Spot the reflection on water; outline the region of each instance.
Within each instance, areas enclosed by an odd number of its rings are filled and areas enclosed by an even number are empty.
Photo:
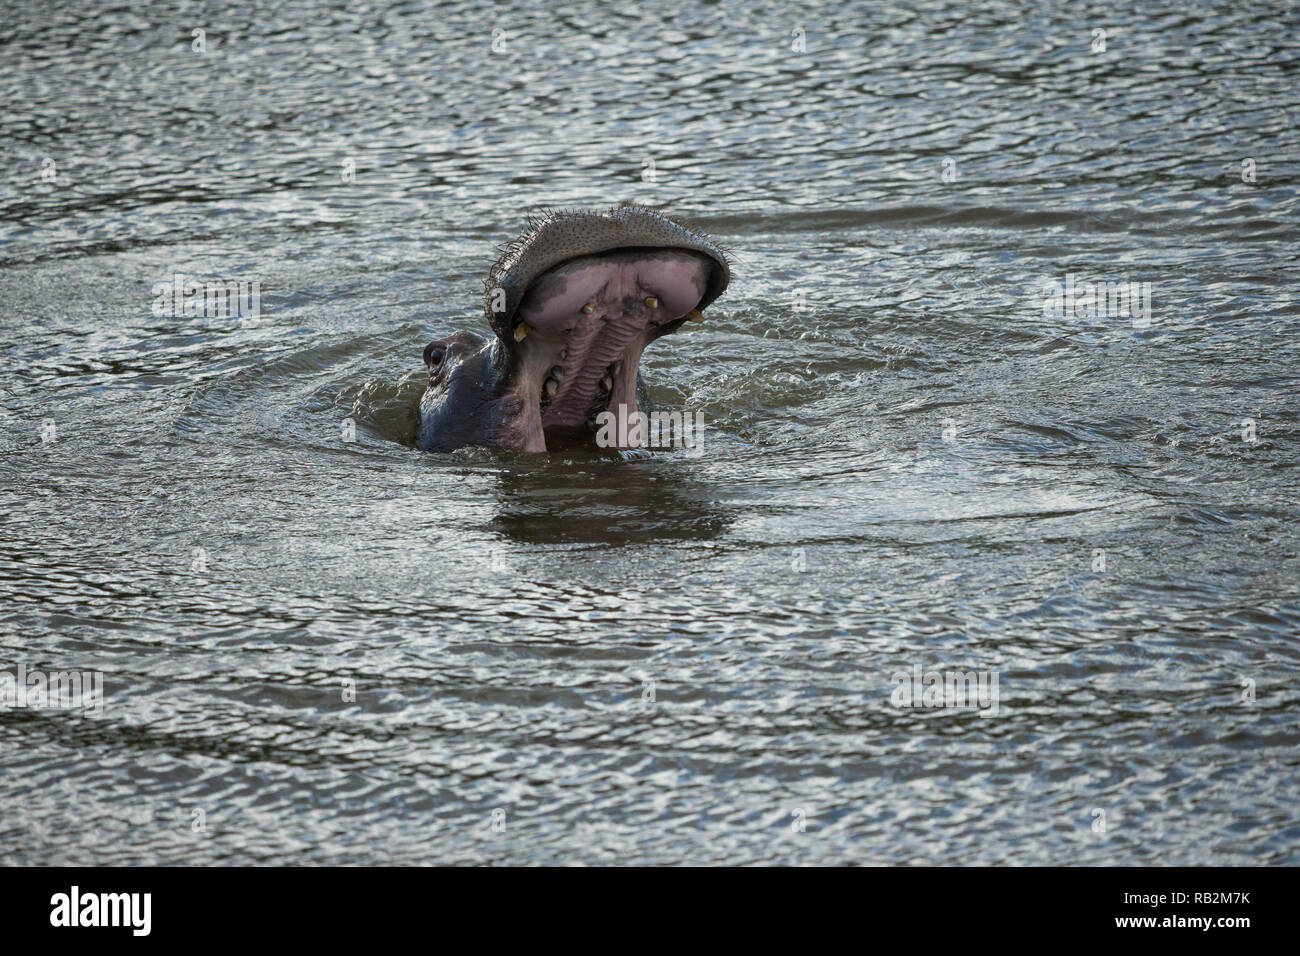
[[[15,863],[578,862],[1297,863],[1297,710],[1296,399],[1296,12],[1285,2],[1198,9],[1170,2],[1122,15],[1096,4],[757,5],[475,4],[175,3],[166,16],[54,0],[0,14],[0,292],[5,330],[0,378],[0,669],[99,670],[107,693],[103,718],[32,707],[0,711],[0,848]],[[409,445],[427,341],[481,321],[481,279],[496,247],[542,206],[606,206],[626,199],[661,205],[698,222],[736,255],[735,281],[705,322],[652,344],[642,367],[657,403],[704,413],[707,452],[627,458],[568,449],[540,461],[475,448],[435,457]],[[997,673],[998,715],[892,705],[892,674]],[[154,287],[176,277],[261,284],[257,315],[190,315],[154,309]],[[1120,283],[1151,283],[1149,324],[1105,300]],[[1091,303],[1044,301],[1065,282],[1102,287]]]
[[[655,457],[619,466],[600,460],[579,465],[571,458],[546,467],[522,464],[499,473],[495,491],[497,512],[490,526],[508,540],[526,545],[544,545],[570,542],[618,548],[676,542],[707,542],[720,538],[734,523],[739,509],[716,500],[713,485],[693,479],[688,464],[669,463]]]

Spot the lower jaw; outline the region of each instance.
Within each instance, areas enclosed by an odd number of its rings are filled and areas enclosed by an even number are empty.
[[[638,342],[626,350],[621,357],[601,371],[601,378],[607,379],[609,387],[604,387],[599,378],[594,393],[586,401],[581,394],[558,390],[549,400],[544,394],[544,382],[536,382],[537,375],[524,375],[516,388],[511,391],[508,404],[519,409],[504,422],[500,431],[501,445],[524,452],[537,453],[566,448],[590,447],[594,445],[599,424],[596,416],[605,411],[617,413],[622,405],[624,416],[639,411],[637,396],[637,375],[643,342]]]

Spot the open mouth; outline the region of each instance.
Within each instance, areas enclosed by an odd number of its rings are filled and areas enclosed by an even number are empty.
[[[619,250],[571,259],[544,272],[527,288],[514,315],[512,333],[517,360],[513,395],[520,400],[522,420],[516,423],[528,448],[544,450],[546,433],[594,428],[602,410],[628,416],[638,411],[638,368],[643,350],[652,340],[677,329],[686,319],[700,316],[697,307],[704,299],[715,265],[707,255],[680,249],[654,248]]]

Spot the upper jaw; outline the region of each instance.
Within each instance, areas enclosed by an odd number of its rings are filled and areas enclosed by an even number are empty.
[[[725,291],[731,277],[728,257],[713,239],[696,229],[655,210],[632,203],[602,211],[564,211],[547,213],[531,220],[520,236],[504,245],[485,282],[484,307],[487,320],[498,337],[509,344],[518,324],[518,311],[526,294],[545,274],[573,260],[631,250],[672,250],[695,253],[708,260],[711,268],[697,308],[702,311]]]

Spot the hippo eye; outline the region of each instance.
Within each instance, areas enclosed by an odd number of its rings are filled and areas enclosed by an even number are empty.
[[[423,355],[424,364],[432,370],[440,366],[445,356],[445,347],[440,343],[434,342],[426,346]]]

